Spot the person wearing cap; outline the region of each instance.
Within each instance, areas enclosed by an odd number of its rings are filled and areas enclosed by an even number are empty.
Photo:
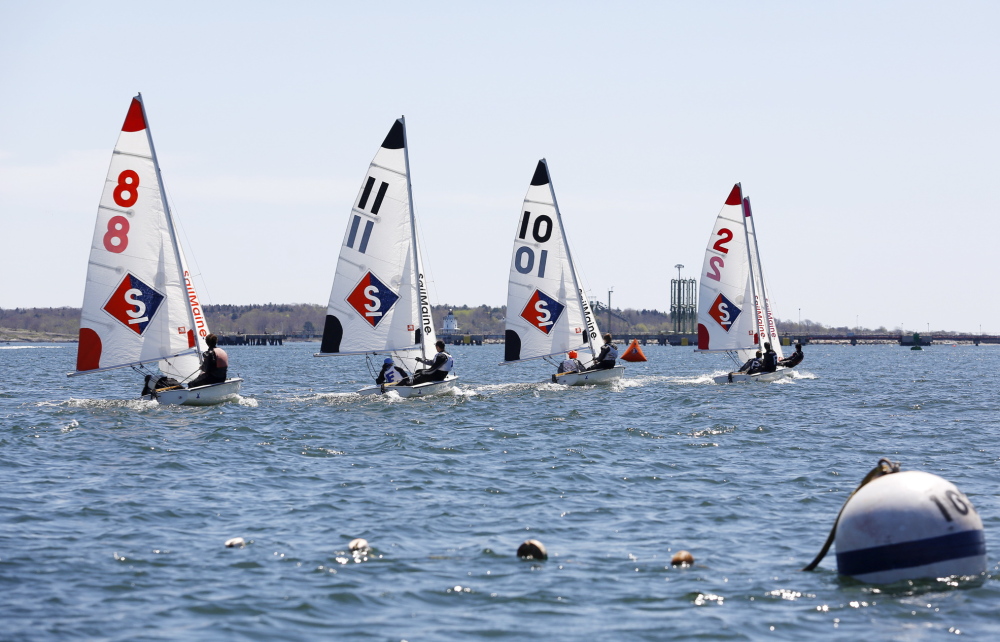
[[[558,370],[558,374],[581,372],[585,369],[582,364],[578,359],[578,353],[575,351],[569,351],[567,355],[568,358],[560,363]]]
[[[399,367],[395,366],[392,358],[386,358],[382,368],[376,380],[376,384],[399,384],[407,380],[407,373]]]
[[[781,359],[778,363],[778,365],[788,368],[792,368],[798,365],[803,361],[804,357],[802,350],[802,344],[799,342],[795,344],[796,350],[789,357]]]

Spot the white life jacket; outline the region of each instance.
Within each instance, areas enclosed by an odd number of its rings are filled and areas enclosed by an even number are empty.
[[[618,357],[618,348],[613,344],[606,344],[609,348],[604,360],[609,361],[617,361]]]
[[[579,372],[580,368],[577,360],[573,359],[565,359],[561,364],[560,369],[560,373],[568,373]]]
[[[395,369],[395,367],[390,366],[390,368],[384,372],[384,379],[386,383],[392,383],[396,382],[398,374]]]
[[[445,364],[439,369],[445,372],[451,372],[454,366],[454,362],[453,358],[450,354],[446,352],[442,352],[441,354],[445,355],[446,359]]]

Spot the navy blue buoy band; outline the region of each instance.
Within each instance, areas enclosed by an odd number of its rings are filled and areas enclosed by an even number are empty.
[[[917,567],[944,561],[986,555],[985,534],[982,530],[971,530],[942,536],[851,551],[836,554],[838,573],[849,576],[855,576],[891,570]]]

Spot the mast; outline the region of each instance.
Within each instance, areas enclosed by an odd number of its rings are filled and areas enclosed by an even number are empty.
[[[573,260],[567,235],[566,235],[551,176],[546,159],[540,161],[545,164],[546,171],[549,181],[550,192],[556,212],[556,217],[559,223],[563,244],[572,275],[577,297],[583,311],[585,324],[593,327],[594,333],[600,335],[596,319],[580,286],[579,277]],[[595,358],[598,352],[594,347],[594,338],[587,332],[588,344]]]
[[[756,234],[755,223],[753,219],[749,198],[745,197],[745,212],[750,224],[754,229],[754,254],[756,258],[758,271],[760,275],[761,297],[764,310],[764,332],[768,338],[768,343],[772,339],[771,334],[771,314],[766,293],[766,287],[763,275],[762,265],[760,259],[758,244]],[[753,260],[751,260],[751,271],[753,268]],[[777,339],[776,332],[774,338]]]
[[[407,187],[409,220],[411,231],[411,241],[413,249],[416,293],[420,323],[420,350],[422,358],[427,358],[425,339],[423,311],[424,302],[423,291],[423,278],[420,265],[420,253],[415,224],[414,203],[412,193],[412,186],[410,178],[410,169],[408,153],[408,143],[404,115],[399,119],[403,127],[403,147]]]
[[[171,241],[178,270],[179,282],[187,300],[187,289],[183,272],[184,266],[180,253],[178,240],[172,216],[166,194],[160,168],[157,157],[148,118],[146,114],[141,92],[138,92],[138,99],[142,112],[153,163],[157,178],[160,193]],[[190,325],[189,327],[193,330],[197,327],[193,311],[190,304],[184,303]],[[204,358],[200,351],[196,350],[200,364]],[[197,349],[197,338],[194,343]]]
[[[752,296],[754,309],[753,308],[754,322],[758,330],[758,347],[763,353],[763,339],[760,335],[760,324],[757,316],[758,312],[758,298],[756,286],[756,279],[754,275],[754,262],[752,258],[748,256],[749,261]],[[744,219],[748,218],[752,219],[748,198],[742,198],[742,210],[744,215]],[[745,242],[749,256],[750,251],[749,232],[745,219],[743,227],[744,228]],[[740,185],[740,192],[742,196],[742,189]]]

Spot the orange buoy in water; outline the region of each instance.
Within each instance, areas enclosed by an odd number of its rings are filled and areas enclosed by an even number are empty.
[[[642,351],[637,339],[633,339],[623,353],[619,359],[630,362],[645,362],[647,359]]]

